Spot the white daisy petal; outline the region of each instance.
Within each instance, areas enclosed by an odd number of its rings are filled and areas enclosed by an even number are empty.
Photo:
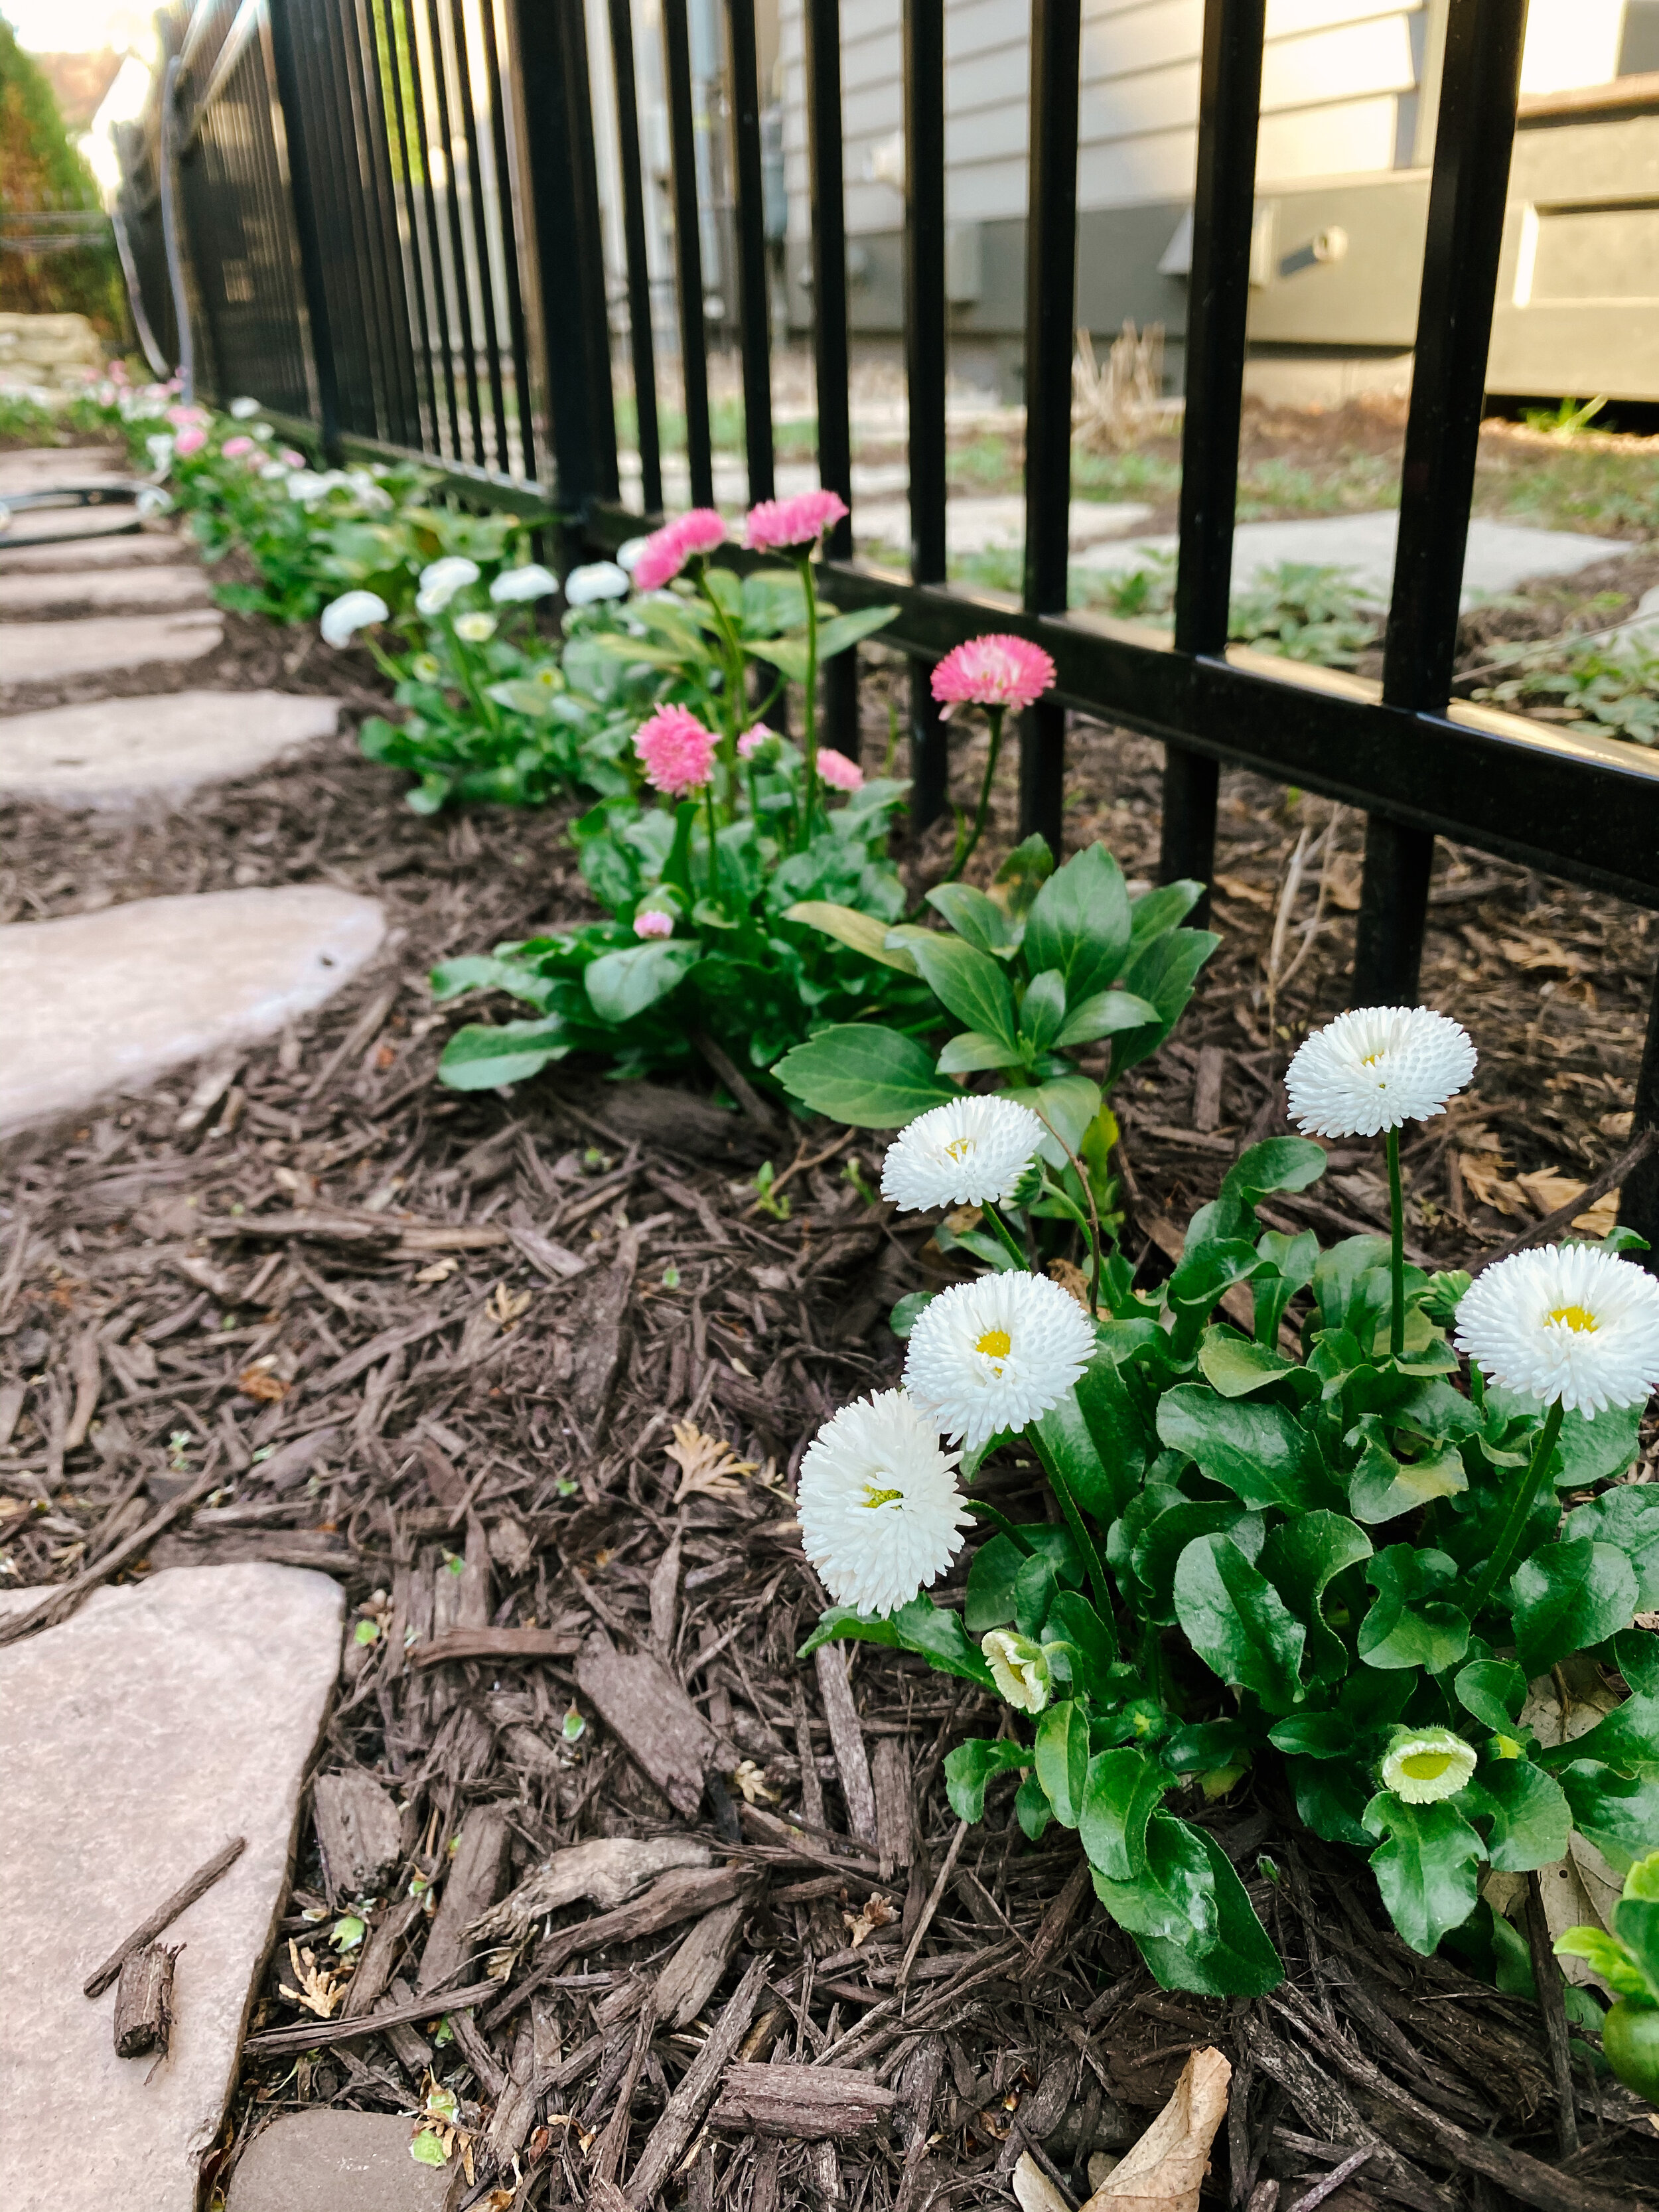
[[[1031,1110],[1004,1096],[964,1096],[923,1113],[909,1123],[887,1151],[881,1183],[881,1194],[905,1211],[998,1201],[1010,1196],[1044,1134],[1043,1124]]]
[[[1057,1282],[1025,1273],[1006,1272],[953,1286],[933,1300],[918,1316],[908,1340],[903,1385],[921,1411],[933,1419],[947,1437],[975,1449],[1001,1430],[1020,1431],[1060,1401],[1087,1365],[1096,1346],[1093,1326],[1082,1307]]]
[[[833,1598],[867,1613],[886,1613],[910,1601],[944,1571],[961,1545],[960,1531],[973,1525],[954,1480],[959,1454],[942,1449],[936,1430],[901,1391],[890,1390],[843,1407],[821,1431],[803,1457],[797,1493],[803,1548]]]
[[[981,1648],[1000,1695],[1014,1709],[1030,1714],[1041,1713],[1048,1703],[1051,1686],[1051,1669],[1042,1644],[1013,1632],[1002,1629],[989,1632],[981,1638]]]
[[[1305,1133],[1334,1137],[1369,1136],[1441,1113],[1449,1099],[1467,1086],[1477,1064],[1474,1047],[1462,1025],[1427,1007],[1362,1007],[1346,1012],[1305,1039],[1292,1059],[1285,1078],[1291,1116]]]
[[[1417,1729],[1396,1729],[1381,1766],[1382,1786],[1407,1803],[1420,1804],[1436,1802],[1460,1793],[1474,1773],[1478,1756],[1473,1747],[1451,1730],[1436,1726]]]
[[[558,589],[557,579],[542,564],[532,562],[501,571],[490,585],[490,598],[499,604],[527,603],[551,594]]]
[[[1456,1345],[1491,1380],[1505,1389],[1592,1417],[1601,1409],[1643,1404],[1659,1382],[1659,1281],[1632,1262],[1591,1246],[1570,1245],[1517,1252],[1481,1273],[1456,1310]]]
[[[346,592],[323,609],[319,623],[323,640],[332,647],[344,647],[359,630],[388,620],[389,611],[386,602],[379,595],[366,590],[356,590]]]
[[[428,617],[444,611],[459,591],[477,581],[481,573],[477,564],[465,556],[443,556],[421,571],[416,603],[416,611]]]

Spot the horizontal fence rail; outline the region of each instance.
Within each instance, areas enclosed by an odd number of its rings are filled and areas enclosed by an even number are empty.
[[[714,502],[707,254],[720,254],[719,325],[736,330],[749,497],[774,490],[770,289],[754,0],[199,0],[182,46],[177,115],[125,135],[123,209],[152,323],[177,350],[155,212],[166,137],[177,163],[202,370],[222,394],[248,390],[334,453],[421,455],[446,469],[460,495],[561,518],[570,555],[612,550],[661,508],[665,417],[678,413],[692,502]],[[1227,646],[1266,0],[1206,0],[1202,45],[1174,626],[1167,635],[1066,608],[1082,0],[1030,0],[1024,561],[1018,603],[946,582],[945,0],[902,0],[905,370],[912,566],[896,577],[854,558],[849,524],[830,540],[824,588],[841,606],[897,603],[881,642],[910,660],[914,822],[921,827],[945,805],[946,746],[927,678],[942,653],[991,625],[1033,637],[1055,659],[1057,693],[1024,718],[1020,823],[1059,843],[1068,708],[1164,741],[1163,874],[1211,878],[1219,768],[1237,763],[1362,809],[1369,817],[1352,990],[1356,1004],[1416,998],[1434,837],[1440,835],[1647,906],[1659,908],[1659,763],[1642,750],[1451,701],[1460,593],[1516,105],[1525,0],[1449,0],[1392,594],[1379,684]],[[818,477],[850,502],[852,447],[840,0],[801,0]],[[827,672],[825,726],[856,744],[858,666],[849,653]],[[1659,1159],[1626,1184],[1624,1217],[1659,1243]],[[619,500],[618,399],[629,404],[644,511]],[[1635,1121],[1659,1120],[1659,1030],[1650,1013]],[[719,206],[709,161],[706,70],[712,37],[721,82]],[[671,289],[678,318],[653,317]]]

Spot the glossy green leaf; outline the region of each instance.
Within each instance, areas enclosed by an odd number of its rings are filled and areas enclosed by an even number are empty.
[[[1540,1750],[1535,1755],[1540,1763],[1553,1767],[1574,1759],[1589,1758],[1629,1771],[1659,1764],[1659,1696],[1644,1693],[1630,1697],[1588,1730],[1567,1742]]]
[[[1276,1722],[1269,1732],[1269,1741],[1279,1749],[1290,1756],[1324,1760],[1348,1758],[1353,1752],[1356,1740],[1354,1724],[1349,1717],[1334,1710],[1292,1714]]]
[[[1078,1153],[1090,1125],[1101,1110],[1102,1096],[1097,1084],[1081,1073],[1069,1073],[1011,1094],[1045,1121],[1054,1133],[1045,1135],[1037,1147],[1042,1157],[1057,1170],[1066,1164],[1066,1148]]]
[[[968,1576],[963,1620],[968,1634],[977,1638],[991,1629],[1012,1624],[1015,1618],[1015,1586],[1026,1557],[1009,1538],[1000,1533],[988,1538],[975,1553]],[[1048,1560],[1060,1581],[1075,1583],[1081,1579],[1081,1569],[1070,1534],[1064,1527],[1035,1523],[1020,1530],[1028,1542]]]
[[[439,1065],[440,1079],[448,1087],[459,1090],[491,1089],[530,1079],[550,1062],[564,1056],[571,1048],[571,1041],[563,1024],[558,1018],[526,1020],[496,1025],[468,1024],[457,1030],[449,1040]]]
[[[1552,1946],[1558,1957],[1583,1960],[1617,1997],[1629,1997],[1659,2005],[1659,1987],[1615,1936],[1599,1928],[1582,1925],[1565,1929]]]
[[[1196,1832],[1182,1820],[1155,1812],[1146,1823],[1145,1861],[1133,1878],[1119,1881],[1091,1866],[1095,1893],[1112,1917],[1131,1934],[1204,1948],[1214,1941],[1218,1929],[1213,1875]]]
[[[1525,1759],[1483,1760],[1477,1775],[1478,1788],[1493,1817],[1487,1841],[1487,1856],[1495,1871],[1520,1873],[1552,1865],[1565,1857],[1573,1822],[1569,1802],[1556,1781]]]
[[[1293,1364],[1277,1352],[1224,1325],[1216,1324],[1206,1329],[1199,1346],[1198,1364],[1206,1379],[1223,1398],[1232,1399],[1249,1395],[1293,1370]]]
[[[1318,1239],[1311,1231],[1291,1236],[1267,1231],[1257,1243],[1258,1255],[1267,1262],[1267,1268],[1252,1279],[1255,1334],[1257,1343],[1265,1347],[1276,1345],[1284,1315],[1296,1292],[1310,1282],[1318,1256]]]
[[[935,1076],[931,1054],[909,1036],[869,1023],[830,1025],[782,1056],[773,1070],[787,1090],[814,1110],[853,1127],[891,1129],[902,1127],[921,1113],[962,1095],[957,1087]]]
[[[1072,1048],[1121,1033],[1158,1020],[1158,1010],[1148,1001],[1124,990],[1114,989],[1095,994],[1073,1005],[1053,1042],[1056,1049]]]
[[[1146,1591],[1145,1606],[1150,1618],[1166,1626],[1175,1620],[1174,1580],[1176,1565],[1188,1545],[1200,1536],[1228,1534],[1252,1561],[1257,1556],[1263,1533],[1261,1516],[1250,1517],[1241,1505],[1231,1500],[1183,1501],[1159,1510],[1148,1510],[1147,1518],[1133,1543],[1131,1554],[1134,1572]]]
[[[1105,1476],[1114,1516],[1122,1511],[1135,1493],[1150,1455],[1150,1441],[1141,1408],[1121,1369],[1103,1352],[1098,1352],[1073,1388],[1073,1394]]]
[[[702,956],[697,944],[671,941],[647,942],[603,955],[587,966],[584,980],[589,1000],[600,1020],[620,1025],[672,994]]]
[[[1066,1012],[1066,985],[1058,969],[1047,969],[1033,976],[1021,998],[1018,1014],[1019,1034],[1034,1052],[1045,1052],[1056,1038]]]
[[[1638,1585],[1635,1570],[1622,1550],[1586,1539],[1545,1546],[1516,1569],[1509,1587],[1519,1662],[1530,1680],[1544,1674],[1561,1659],[1600,1642],[1630,1626],[1637,1607]]]
[[[1388,1838],[1371,1855],[1370,1865],[1395,1926],[1407,1943],[1423,1956],[1434,1953],[1446,1932],[1467,1920],[1477,1900],[1476,1866],[1485,1854],[1481,1839],[1449,1799],[1425,1805],[1409,1804],[1392,1792],[1374,1796],[1364,1811],[1364,1826],[1373,1834]]]
[[[1190,1000],[1198,972],[1221,940],[1213,933],[1182,928],[1133,945],[1121,978],[1123,986],[1158,1008],[1158,1020],[1141,1028],[1120,1033],[1111,1048],[1114,1081],[1158,1048]]]
[[[1024,1777],[1016,1795],[1014,1809],[1020,1827],[1027,1840],[1034,1844],[1040,1841],[1052,1821],[1053,1816],[1048,1796],[1034,1771]]]
[[[1325,1841],[1343,1843],[1362,1849],[1369,1847],[1374,1839],[1362,1822],[1370,1793],[1370,1780],[1358,1775],[1350,1762],[1317,1760],[1310,1756],[1286,1756],[1285,1767],[1301,1820],[1316,1835]]]
[[[995,1685],[981,1652],[969,1638],[957,1615],[922,1595],[886,1616],[864,1615],[850,1606],[835,1606],[825,1612],[802,1645],[798,1656],[805,1657],[831,1640],[866,1641],[925,1656],[933,1667],[990,1691]]]
[[[913,975],[918,972],[911,955],[902,945],[889,945],[891,924],[854,908],[828,901],[809,900],[797,902],[784,910],[783,920],[817,930],[876,963]]]
[[[1317,1503],[1322,1487],[1316,1471],[1310,1468],[1310,1438],[1287,1412],[1274,1405],[1225,1399],[1202,1385],[1182,1385],[1166,1393],[1158,1405],[1158,1433],[1163,1443],[1194,1459],[1206,1477],[1227,1488],[1252,1507],[1280,1506],[1293,1511],[1307,1510]]]
[[[1572,1810],[1575,1825],[1601,1850],[1620,1864],[1650,1851],[1659,1833],[1659,1779],[1620,1773],[1611,1766],[1592,1759],[1578,1759],[1557,1771],[1556,1777]]]
[[[1633,1691],[1644,1695],[1659,1695],[1659,1634],[1650,1629],[1633,1626],[1613,1638],[1614,1663]]]
[[[958,882],[936,885],[925,894],[927,902],[940,913],[953,929],[975,948],[988,953],[1002,953],[1017,948],[1021,934],[1001,905],[975,888]]]
[[[902,941],[915,962],[916,969],[942,1004],[969,1029],[995,1037],[1012,1047],[1017,1034],[1012,991],[1006,971],[993,957],[942,931],[906,930]]]
[[[1265,1995],[1285,1978],[1282,1965],[1237,1874],[1213,1836],[1159,1814],[1158,1825],[1181,1826],[1206,1861],[1216,1917],[1212,1934],[1189,1941],[1152,1936],[1133,1937],[1151,1971],[1162,1986],[1214,1996],[1252,1997]]]
[[[1022,1635],[1034,1638],[1039,1637],[1059,1591],[1053,1565],[1046,1556],[1038,1554],[1022,1559],[1015,1573],[1013,1583],[1014,1625]]]
[[[1023,1061],[1019,1048],[980,1031],[963,1030],[949,1040],[939,1053],[934,1066],[941,1077],[1018,1066]]]
[[[1181,1554],[1174,1577],[1174,1600],[1178,1620],[1195,1652],[1230,1686],[1254,1692],[1271,1711],[1284,1712],[1295,1704],[1300,1692],[1299,1670],[1306,1639],[1306,1632],[1264,1575],[1252,1565],[1229,1536],[1215,1534],[1194,1540]]]
[[[1018,1767],[1030,1767],[1033,1757],[1029,1748],[1006,1740],[969,1739],[954,1747],[945,1760],[947,1801],[958,1819],[976,1823],[983,1818],[986,1789],[994,1775]]]
[[[1083,1804],[1089,1764],[1089,1724],[1085,1707],[1073,1698],[1051,1704],[1036,1720],[1034,1766],[1057,1820],[1067,1828],[1077,1828]]]
[[[1104,1465],[1075,1391],[1068,1391],[1032,1425],[1083,1510],[1103,1521],[1110,1519],[1118,1509],[1121,1486]]]
[[[1455,1581],[1455,1564],[1443,1553],[1401,1544],[1376,1553],[1366,1569],[1366,1579],[1378,1593],[1358,1629],[1358,1656],[1369,1667],[1389,1670],[1422,1667],[1437,1674],[1458,1662],[1468,1648],[1470,1626],[1465,1614],[1435,1594]]]
[[[1259,1559],[1261,1569],[1309,1632],[1304,1672],[1311,1686],[1325,1686],[1340,1681],[1348,1669],[1348,1649],[1326,1620],[1322,1601],[1328,1586],[1340,1573],[1372,1556],[1371,1540],[1355,1522],[1331,1511],[1313,1511],[1279,1523],[1271,1529]]]
[[[1082,1693],[1103,1698],[1107,1693],[1109,1672],[1118,1658],[1115,1637],[1087,1597],[1077,1590],[1058,1590],[1040,1632],[1044,1643],[1064,1642],[1072,1647],[1076,1656],[1071,1661],[1074,1686]]]
[[[1027,916],[1024,950],[1030,970],[1058,969],[1063,980],[1067,1000],[1074,1006],[1110,985],[1124,962],[1131,940],[1131,919],[1127,887],[1118,862],[1097,842],[1079,852],[1051,875],[1038,893]]]
[[[1464,1708],[1495,1734],[1512,1734],[1527,1695],[1527,1678],[1523,1670],[1513,1662],[1480,1659],[1463,1667],[1454,1678],[1453,1691]]]
[[[1637,1576],[1638,1588],[1636,1611],[1649,1612],[1659,1606],[1659,1485],[1622,1483],[1569,1514],[1563,1523],[1563,1540],[1571,1542],[1586,1539],[1611,1545],[1626,1555]]]
[[[1554,1480],[1560,1488],[1589,1489],[1599,1483],[1625,1476],[1638,1455],[1644,1405],[1604,1409],[1592,1417],[1573,1409],[1565,1414],[1554,1464]],[[1492,1386],[1486,1394],[1492,1409],[1511,1417],[1527,1416],[1535,1429],[1542,1421],[1544,1408],[1532,1397]]]
[[[1345,1447],[1359,1454],[1358,1462],[1348,1480],[1350,1506],[1356,1518],[1370,1525],[1379,1525],[1438,1498],[1461,1493],[1468,1488],[1468,1480],[1461,1453],[1454,1443],[1428,1447],[1421,1457],[1407,1462],[1390,1449],[1390,1434],[1377,1414],[1367,1414],[1344,1437]]]

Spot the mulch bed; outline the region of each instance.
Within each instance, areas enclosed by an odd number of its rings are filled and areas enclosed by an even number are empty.
[[[381,897],[393,933],[380,965],[283,1038],[99,1111],[59,1141],[14,1147],[0,1258],[0,1544],[14,1585],[258,1558],[335,1574],[352,1611],[339,1692],[307,1794],[295,1887],[259,1997],[216,2182],[265,2118],[311,2103],[410,2111],[429,2069],[459,2093],[472,2169],[453,2202],[556,2205],[659,2182],[697,2207],[1002,2202],[1024,2148],[1075,2201],[1090,2192],[1089,2160],[1138,2136],[1196,2046],[1218,2043],[1237,2068],[1206,2202],[1237,2205],[1626,2208],[1659,2191],[1659,2145],[1646,2106],[1580,2074],[1565,2113],[1538,2011],[1398,1944],[1363,1867],[1308,1839],[1270,1782],[1255,1777],[1200,1816],[1237,1863],[1291,1970],[1273,1997],[1232,2006],[1161,1992],[1092,1901],[1070,1838],[1027,1846],[998,1787],[983,1825],[959,1837],[939,1772],[951,1742],[998,1725],[989,1703],[896,1655],[854,1646],[793,1660],[823,1598],[799,1551],[790,1490],[805,1442],[836,1405],[896,1380],[902,1357],[884,1315],[902,1291],[949,1275],[924,1224],[866,1203],[880,1141],[727,1109],[713,1085],[614,1086],[571,1066],[510,1097],[444,1093],[432,1073],[453,1015],[429,1001],[431,961],[588,912],[557,810],[421,820],[346,740],[153,821],[0,809],[0,914],[27,919],[179,890],[313,879]],[[1549,1170],[1589,1180],[1626,1142],[1653,956],[1646,915],[1449,849],[1435,888],[1423,994],[1466,1021],[1483,1054],[1474,1091],[1407,1152],[1413,1243],[1439,1265],[1492,1247],[1546,1212]],[[1223,785],[1217,955],[1175,1040],[1120,1091],[1130,1249],[1150,1279],[1241,1145],[1282,1127],[1284,1060],[1306,1025],[1343,1004],[1364,823],[1244,775]],[[1069,837],[1104,837],[1138,880],[1156,859],[1157,748],[1084,725],[1071,748]],[[1387,1221],[1378,1158],[1353,1147],[1285,1216],[1330,1238]],[[1041,1516],[1031,1468],[1009,1462],[984,1479],[1005,1510]],[[555,1850],[581,1843],[587,1887],[520,1888]],[[866,692],[866,759],[880,757],[891,675],[876,665]],[[358,1907],[369,1927],[347,1984],[325,1931]],[[756,1209],[753,1174],[770,1158],[788,1218]],[[374,2034],[339,2035],[343,2009],[401,2015]],[[492,1986],[440,2031],[443,1990]],[[781,2076],[714,2079],[726,2057]],[[1012,840],[1011,792],[993,825],[995,850]]]

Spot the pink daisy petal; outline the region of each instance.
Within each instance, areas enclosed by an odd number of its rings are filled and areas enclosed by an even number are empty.
[[[776,739],[777,734],[763,723],[754,725],[738,740],[737,750],[739,757],[745,760],[750,759],[762,746]]]
[[[633,741],[649,783],[670,796],[683,797],[706,786],[710,780],[715,753],[715,738],[688,709],[672,704],[660,709],[637,729]]]
[[[1056,672],[1053,660],[1043,649],[1017,635],[989,633],[957,647],[933,668],[931,688],[935,700],[945,704],[965,703],[1024,708],[1031,705],[1054,683]]]
[[[635,935],[642,939],[661,939],[672,937],[674,930],[674,919],[671,915],[658,908],[646,908],[636,912],[633,925]]]
[[[709,552],[726,540],[725,520],[714,509],[695,509],[669,523],[647,538],[634,566],[633,579],[635,589],[647,592],[659,589],[678,574],[693,555]]]
[[[826,786],[848,793],[860,790],[865,781],[861,767],[841,752],[834,748],[820,748],[817,756],[817,767],[819,778]]]
[[[824,532],[848,514],[848,509],[837,494],[826,490],[805,492],[791,498],[759,502],[751,508],[745,520],[746,544],[752,550],[781,550],[816,544]]]

